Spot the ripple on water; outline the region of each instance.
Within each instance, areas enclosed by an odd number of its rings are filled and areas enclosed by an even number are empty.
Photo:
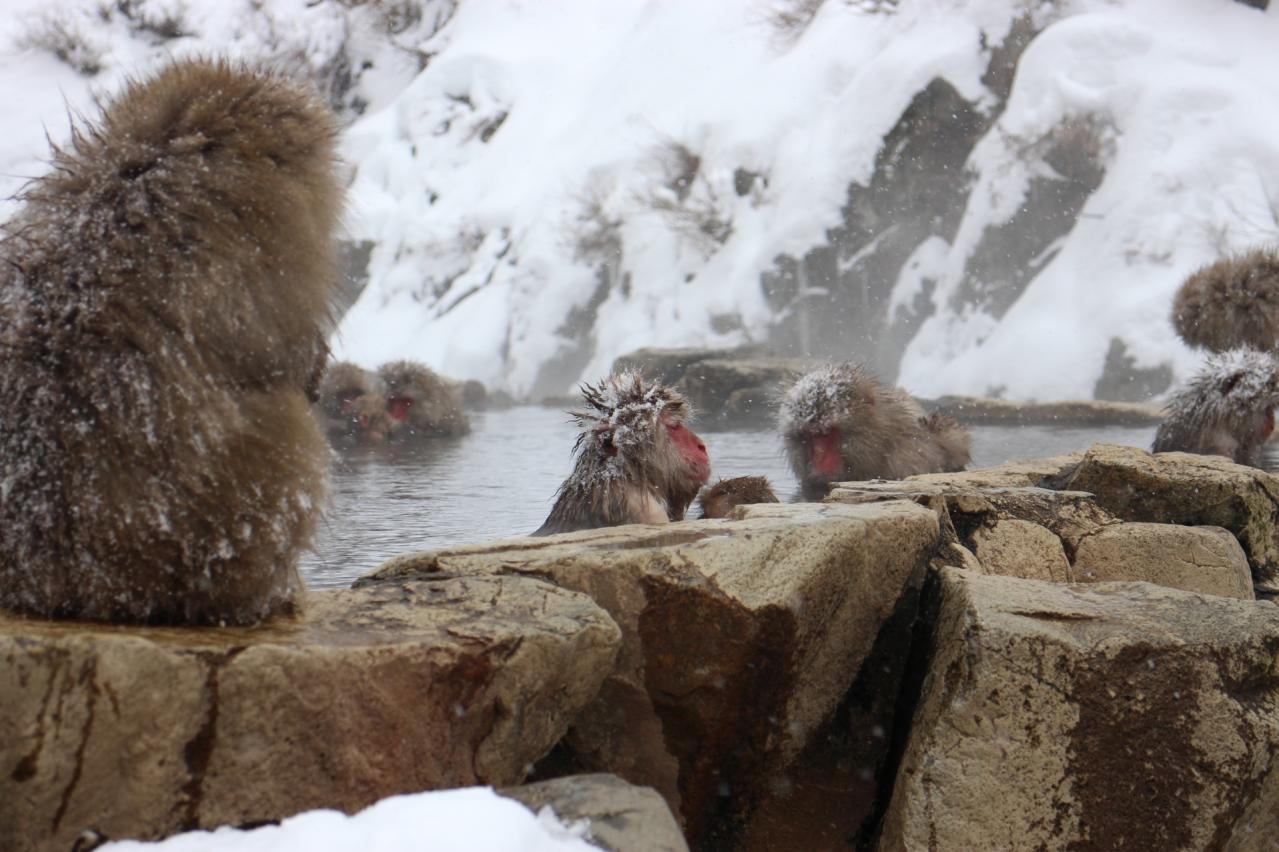
[[[473,431],[465,437],[437,441],[412,454],[399,446],[344,454],[335,460],[330,505],[317,533],[314,551],[303,558],[301,570],[309,588],[343,587],[389,558],[402,553],[525,535],[538,528],[551,508],[555,492],[571,468],[571,449],[576,432],[565,412],[540,406],[472,414]],[[981,426],[973,428],[974,466],[988,466],[1010,460],[1081,451],[1097,441],[1149,447],[1154,427],[1077,428]],[[734,431],[703,433],[714,467],[713,478],[766,474],[783,500],[793,497],[798,487],[783,458],[778,437],[773,431]]]

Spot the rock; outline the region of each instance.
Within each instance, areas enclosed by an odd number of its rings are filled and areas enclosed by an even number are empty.
[[[0,826],[24,828],[7,850],[68,849],[82,831],[93,829],[108,837],[158,838],[176,831],[271,821],[317,807],[353,812],[391,794],[480,783],[514,784],[563,734],[578,711],[595,697],[619,650],[619,628],[589,598],[529,577],[437,577],[352,590],[310,593],[300,617],[253,629],[125,629],[79,623],[0,618]]]
[[[627,370],[638,370],[647,378],[657,380],[666,385],[674,385],[692,365],[709,359],[732,360],[767,356],[767,349],[754,343],[730,349],[721,349],[690,347],[678,348],[644,348],[619,357],[613,362],[612,373],[616,374]]]
[[[979,527],[972,535],[973,552],[986,574],[998,575],[1059,582],[1072,581],[1071,567],[1059,538],[1044,527],[1029,521],[1019,520],[999,520],[988,526]]]
[[[1254,596],[1247,558],[1234,536],[1227,530],[1212,526],[1189,527],[1166,524],[1122,523],[1103,529],[1081,540],[1076,551],[1074,563],[1074,579],[1080,582],[1125,581],[1144,581],[1167,587],[1193,592],[1252,600]]]
[[[613,775],[601,773],[568,777],[499,790],[500,794],[519,801],[535,812],[548,805],[562,821],[569,823],[584,819],[589,821],[588,838],[590,842],[612,852],[687,852],[688,846],[675,819],[661,796],[650,788],[634,786]]]
[[[568,743],[577,764],[657,788],[682,818],[691,843],[713,836],[730,847],[735,827],[774,774],[787,766],[838,706],[885,622],[903,595],[918,586],[939,538],[937,515],[926,509],[900,501],[867,506],[766,504],[737,507],[731,520],[690,521],[673,525],[616,527],[394,558],[359,585],[444,573],[462,575],[533,575],[588,594],[611,614],[625,634],[618,666],[592,707],[580,715]]]
[[[987,398],[950,396],[932,400],[921,400],[921,404],[929,411],[937,410],[954,417],[965,425],[1025,425],[1134,426],[1156,425],[1164,419],[1162,409],[1151,404],[1092,400],[1082,400],[1039,402],[1021,402]]]
[[[956,486],[999,488],[1032,487],[1049,487],[1050,483],[1060,478],[1065,471],[1073,470],[1084,457],[1082,453],[1043,458],[1014,461],[988,468],[951,473],[924,474],[908,477],[904,482],[929,483]]]
[[[942,568],[938,574],[932,654],[879,843],[882,850],[1064,849],[1210,849],[1253,830],[1279,810],[1279,787],[1273,780],[1279,757],[1279,608],[1272,604],[1203,596],[1135,582],[1064,586]]]
[[[1062,488],[1092,492],[1100,506],[1122,520],[1199,526],[1221,526],[1234,534],[1246,553],[1258,588],[1272,592],[1279,591],[1279,479],[1261,470],[1237,464],[1219,457],[1182,453],[1153,454],[1130,447],[1094,444],[1073,469],[1064,470],[1059,483]]]
[[[1017,463],[1016,473],[1004,473],[1013,469],[1011,465],[979,471],[919,476],[893,482],[837,482],[826,501],[853,504],[905,498],[930,507],[939,513],[945,530],[971,550],[975,531],[1003,520],[1029,521],[1046,529],[1058,537],[1065,556],[1070,557],[1080,539],[1117,520],[1098,507],[1090,494],[1076,491],[1059,491],[1023,485],[975,485],[970,483],[982,480],[981,474],[991,473],[989,480],[998,484],[1007,480],[1025,483],[1024,471],[1032,468],[1042,472],[1043,467],[1025,463]],[[1030,478],[1038,480],[1045,478],[1036,474]]]
[[[807,359],[755,358],[751,359],[710,359],[698,361],[687,369],[676,386],[689,400],[699,414],[698,423],[704,426],[733,427],[770,427],[776,422],[777,402],[786,387],[820,363]]]

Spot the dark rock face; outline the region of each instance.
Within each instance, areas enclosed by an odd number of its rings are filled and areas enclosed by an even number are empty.
[[[1134,358],[1128,354],[1126,345],[1117,338],[1113,338],[1107,353],[1102,375],[1094,389],[1094,398],[1098,400],[1125,402],[1144,402],[1167,390],[1173,384],[1172,368],[1166,364],[1150,368],[1138,367]]]

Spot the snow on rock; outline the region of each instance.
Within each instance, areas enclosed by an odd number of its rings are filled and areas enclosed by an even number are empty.
[[[574,852],[598,849],[584,839],[589,825],[584,821],[565,826],[547,806],[537,814],[486,787],[461,789],[396,796],[382,800],[351,817],[333,810],[313,810],[284,820],[280,824],[244,831],[232,828],[191,832],[153,843],[125,841],[100,846],[102,852],[296,852],[410,852],[427,848],[435,852]]]
[[[114,5],[75,0],[11,0],[20,8],[0,25],[0,84],[13,98],[3,106],[12,135],[0,148],[0,168],[10,186],[39,166],[46,124],[55,140],[65,137],[65,107],[87,109],[93,95],[173,54],[219,51],[282,63],[316,79],[351,123],[343,145],[353,170],[349,228],[352,239],[373,241],[368,285],[338,329],[336,354],[367,366],[405,357],[524,396],[556,395],[606,374],[615,356],[647,346],[728,346],[761,341],[792,355],[867,359],[877,371],[920,395],[991,394],[1024,399],[1087,397],[1124,379],[1107,375],[1109,351],[1176,379],[1192,373],[1198,358],[1175,337],[1167,318],[1172,291],[1199,264],[1274,237],[1279,203],[1279,156],[1273,107],[1279,97],[1279,15],[1224,0],[1093,0],[1032,4],[1019,0],[859,0],[663,3],[646,0],[412,0],[354,5],[303,0],[232,0],[217,4],[146,0]],[[48,21],[80,34],[60,61]],[[816,8],[779,28],[775,12]],[[916,162],[933,173],[897,179]]]

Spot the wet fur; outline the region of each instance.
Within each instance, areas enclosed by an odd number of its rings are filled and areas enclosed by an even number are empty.
[[[647,384],[638,373],[627,372],[582,388],[585,409],[571,413],[582,430],[574,446],[574,469],[559,489],[555,505],[543,525],[533,535],[538,535],[635,523],[658,523],[681,520],[706,479],[694,477],[661,421],[682,424],[692,415],[689,405],[679,393],[658,383]]]
[[[329,438],[336,441],[347,441],[356,440],[361,430],[357,402],[361,410],[368,409],[367,398],[375,391],[375,381],[372,374],[351,362],[335,362],[327,367],[318,383],[317,413]]]
[[[767,478],[762,476],[744,476],[728,479],[722,479],[714,485],[704,490],[699,497],[700,518],[724,518],[738,505],[766,503],[778,503],[779,501]]]
[[[1165,408],[1166,416],[1158,428],[1152,448],[1154,452],[1180,451],[1225,456],[1241,464],[1259,466],[1268,414],[1279,402],[1279,362],[1271,354],[1247,350],[1235,350],[1210,357],[1198,374],[1171,395]]]
[[[952,418],[939,414],[927,415],[904,390],[882,384],[860,365],[847,363],[822,367],[800,378],[784,395],[781,408],[780,426],[789,463],[800,483],[804,499],[820,500],[828,493],[830,482],[842,480],[899,479],[916,474],[964,470],[970,459],[970,435]],[[812,438],[834,427],[840,430],[839,450],[843,469],[837,476],[827,477],[812,473]]]
[[[54,151],[53,170],[23,192],[24,205],[0,237],[0,572],[0,607],[36,615],[124,622],[187,624],[250,624],[289,607],[300,586],[296,566],[324,497],[326,448],[305,396],[323,352],[335,282],[333,239],[342,200],[333,157],[337,126],[319,100],[283,79],[220,62],[186,61],[128,85],[94,125],[78,129],[67,149]]]
[[[379,392],[385,397],[404,396],[413,400],[406,422],[394,422],[391,426],[391,437],[395,440],[465,435],[471,430],[469,420],[463,409],[460,385],[445,379],[424,365],[413,361],[403,360],[384,364],[378,371]]]
[[[1175,330],[1188,345],[1218,352],[1245,347],[1266,351],[1273,350],[1279,345],[1279,254],[1269,250],[1255,249],[1242,255],[1223,259],[1202,268],[1187,278],[1174,297],[1171,319]]]

